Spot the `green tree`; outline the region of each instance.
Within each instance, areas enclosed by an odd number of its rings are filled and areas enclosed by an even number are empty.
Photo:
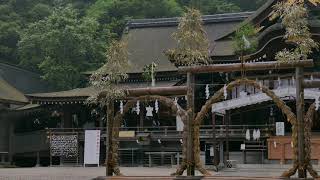
[[[276,60],[281,61],[287,62],[307,59],[309,55],[313,53],[314,50],[319,48],[319,44],[312,38],[312,35],[308,26],[308,11],[304,5],[304,3],[300,3],[295,1],[291,1],[285,2],[286,1],[277,3],[274,7],[275,11],[272,18],[278,17],[282,20],[282,24],[286,30],[284,37],[287,43],[295,45],[295,49],[284,49],[276,54]],[[319,0],[312,0],[315,1]]]
[[[69,89],[77,87],[80,81],[80,72],[84,71],[100,63],[104,58],[103,50],[106,43],[107,36],[98,31],[99,25],[95,20],[87,18],[79,19],[78,14],[69,4],[68,6],[55,8],[50,16],[43,20],[30,24],[26,30],[22,33],[20,42],[19,43],[19,53],[21,61],[20,65],[39,71],[43,74],[43,78],[61,89]]]
[[[89,17],[93,17],[97,19],[102,24],[106,24],[111,31],[121,35],[124,27],[128,19],[133,18],[157,18],[178,16],[182,14],[182,10],[178,3],[174,0],[151,0],[153,1],[147,0],[97,0],[95,4],[94,4],[88,9],[87,14]]]
[[[203,0],[200,5],[200,9],[203,14],[211,14],[224,13],[237,12],[241,11],[240,7],[232,3],[228,2],[224,0]]]
[[[11,5],[0,5],[0,60],[6,61],[12,63],[17,63],[16,59],[16,55],[17,41],[18,43],[20,37],[19,32],[21,28],[21,21],[19,16],[14,11]]]
[[[27,16],[30,22],[34,22],[44,19],[44,18],[49,16],[51,13],[51,6],[46,4],[40,3],[38,4],[37,4],[32,8],[29,10]]]
[[[237,6],[243,11],[254,11],[259,8],[265,3],[268,1],[264,0],[227,0],[227,2],[232,3]]]
[[[203,15],[204,14],[215,14],[220,13],[237,12],[241,11],[240,7],[232,2],[229,2],[225,0],[177,0],[177,1],[182,7],[186,6],[199,8]]]
[[[256,50],[258,43],[256,36],[257,32],[256,29],[252,24],[248,23],[246,24],[241,24],[240,28],[237,29],[233,38],[233,47],[236,53],[241,56],[249,53],[253,53]]]

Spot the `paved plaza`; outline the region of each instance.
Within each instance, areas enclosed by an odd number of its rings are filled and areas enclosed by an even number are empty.
[[[36,168],[6,168],[0,169],[0,180],[90,180],[99,176],[104,176],[105,171],[104,167],[85,167],[87,168],[79,167],[40,167]],[[270,165],[243,165],[238,168],[233,170],[216,172],[211,172],[216,176],[237,176],[260,177],[276,177],[280,175],[285,170],[290,166]],[[135,167],[122,167],[121,169],[124,174],[128,176],[167,176],[171,173],[175,171],[175,168],[161,167],[157,168]],[[319,167],[316,167],[317,170],[320,170]]]

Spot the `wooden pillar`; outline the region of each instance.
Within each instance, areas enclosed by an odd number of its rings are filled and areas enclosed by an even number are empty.
[[[50,154],[49,154],[50,168],[52,165],[52,148],[51,143],[52,133],[50,129],[49,132],[49,142],[50,140],[49,145],[49,149],[50,153],[49,151]]]
[[[213,111],[212,116],[212,126],[213,132],[212,130],[213,140],[212,138],[213,144],[213,150],[214,154],[213,165],[216,166],[218,165],[218,155],[216,147],[217,142],[216,137],[216,115]]]
[[[279,146],[281,149],[281,153],[280,164],[283,165],[285,164],[285,143],[281,144]]]
[[[187,143],[187,162],[191,162],[193,163],[189,163],[187,169],[187,175],[189,176],[193,176],[195,175],[194,156],[194,148],[193,141],[194,135],[193,137],[194,131],[193,127],[194,113],[194,93],[195,89],[194,85],[195,81],[195,77],[194,74],[191,73],[187,73],[187,88],[188,86],[187,93],[187,105],[188,115],[187,124],[188,128]]]
[[[226,111],[225,119],[226,127],[226,156],[225,160],[229,160],[229,131],[230,117],[231,117],[230,115],[230,111]]]
[[[220,159],[219,157],[220,160],[219,165],[219,167],[224,167],[224,153],[223,140],[220,140],[219,149],[220,154],[219,152]]]
[[[301,167],[304,163],[304,159],[305,155],[304,150],[305,145],[304,142],[304,89],[302,85],[304,80],[303,69],[302,67],[297,67],[296,70],[296,107],[297,113],[298,133],[298,153],[299,151],[298,160],[299,164]],[[298,168],[298,177],[301,178],[306,178],[306,169]]]
[[[113,171],[110,166],[110,162],[112,157],[111,158],[110,148],[112,140],[111,137],[112,139],[113,118],[114,120],[114,104],[113,100],[108,100],[107,107],[107,112],[106,129],[106,161],[105,159],[106,165],[106,176],[111,176],[113,175]]]
[[[14,137],[15,121],[16,120],[14,120],[10,122],[9,127],[9,150],[8,159],[9,157],[8,161],[11,163],[9,164],[13,164],[13,160],[14,150],[15,152],[14,147],[15,141]]]
[[[103,110],[100,110],[99,113],[99,118],[100,116],[99,121],[99,128],[104,128],[103,127],[103,123],[104,124],[103,120],[104,114]],[[101,130],[102,130],[103,129],[101,129]]]
[[[40,151],[36,152],[36,167],[40,167],[40,152],[38,152]]]
[[[65,124],[66,122],[66,118],[67,114],[66,113],[67,111],[65,106],[64,105],[62,113],[61,118],[60,128],[62,129],[66,128]],[[59,164],[61,166],[63,166],[64,157],[60,156],[59,159],[60,159]]]
[[[140,107],[139,120],[138,129],[141,131],[143,131],[144,124],[145,112],[145,106],[144,105],[140,103]]]

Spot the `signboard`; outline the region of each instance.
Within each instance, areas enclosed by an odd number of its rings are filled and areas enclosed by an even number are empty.
[[[212,156],[214,156],[214,150],[213,146],[210,146],[210,156],[214,157]]]
[[[84,156],[84,166],[87,164],[96,164],[99,166],[100,148],[100,130],[86,130],[85,133],[85,137]]]
[[[119,133],[119,137],[122,138],[131,138],[135,137],[135,131],[120,131]]]
[[[78,155],[78,136],[76,135],[52,135],[50,138],[50,148],[51,156],[57,156],[69,158],[67,157],[77,157]]]
[[[276,135],[279,136],[284,136],[285,135],[285,131],[284,122],[276,122]]]

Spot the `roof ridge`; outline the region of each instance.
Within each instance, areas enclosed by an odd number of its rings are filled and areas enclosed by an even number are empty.
[[[263,13],[263,11],[267,10],[271,5],[280,0],[266,0],[266,2],[252,14],[249,16],[248,17],[243,23],[246,23],[251,22],[256,18],[262,13]],[[224,38],[228,37],[229,36],[236,31],[239,27],[239,26],[232,29],[228,32],[227,32],[223,35],[222,36],[217,38],[216,41],[221,40]]]
[[[128,21],[127,26],[129,28],[147,27],[160,26],[177,25],[180,17],[171,17],[169,18],[157,18],[137,19],[132,19]],[[246,11],[244,12],[227,13],[208,15],[203,15],[202,18],[204,22],[205,23],[220,22],[231,21],[235,21],[242,20],[255,13],[250,11]]]
[[[40,74],[30,70],[24,68],[17,65],[2,61],[0,61],[0,64],[2,64],[6,66],[9,66],[15,69],[24,71],[30,73],[34,75],[36,75],[40,77],[41,75]]]

